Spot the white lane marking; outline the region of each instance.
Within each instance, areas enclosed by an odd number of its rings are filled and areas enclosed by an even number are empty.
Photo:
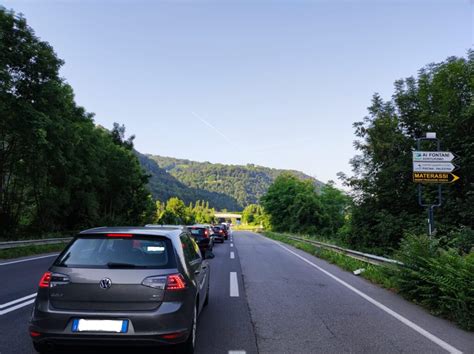
[[[200,289],[202,289],[203,288],[207,277],[207,273],[206,273],[203,279],[203,280],[200,285]]]
[[[8,262],[0,263],[0,266],[4,266],[6,265],[13,264],[30,261],[51,257],[54,257],[58,255],[60,253],[56,253],[54,254],[43,256],[31,258]]]
[[[246,351],[242,350],[229,350],[228,354],[246,354]]]
[[[230,259],[234,259],[235,257],[235,256],[234,252],[230,252]]]
[[[422,328],[396,312],[381,303],[355,288],[349,284],[308,260],[300,255],[277,242],[273,240],[269,240],[272,241],[284,249],[325,274],[374,305],[379,308],[414,330],[425,337],[441,347],[450,353],[457,354],[462,354],[462,352],[456,348],[432,334]]]
[[[33,299],[19,304],[15,306],[8,308],[4,310],[0,311],[0,316],[10,312],[14,311],[18,309],[29,305],[33,303],[34,303],[35,299]]]
[[[36,293],[34,293],[29,295],[12,301],[2,304],[0,304],[0,310],[2,309],[10,306],[23,301],[33,298],[36,296]]]
[[[235,272],[230,272],[230,297],[239,297],[239,290],[237,277],[237,273]]]
[[[233,247],[234,246],[233,243],[230,243],[230,247]]]

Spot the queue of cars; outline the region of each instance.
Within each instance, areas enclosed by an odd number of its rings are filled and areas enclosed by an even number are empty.
[[[223,242],[229,237],[229,225],[206,225],[198,224],[190,226],[147,225],[143,227],[100,227],[81,232],[68,244],[41,278],[30,321],[29,331],[35,350],[41,353],[53,352],[58,345],[115,345],[130,344],[136,346],[173,346],[181,353],[193,353],[196,339],[197,318],[209,301],[210,266],[207,260],[216,240]]]
[[[188,227],[192,235],[199,247],[204,257],[212,253],[213,245],[217,242],[222,243],[229,238],[230,230],[229,224],[221,224],[214,225],[206,224],[196,224]]]

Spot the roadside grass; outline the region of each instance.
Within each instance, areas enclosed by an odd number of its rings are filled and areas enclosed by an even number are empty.
[[[258,225],[246,225],[240,224],[242,225],[234,225],[232,226],[232,230],[239,231],[248,231],[257,232],[261,232],[265,229],[264,228]]]
[[[370,281],[383,287],[396,292],[398,291],[396,285],[388,273],[389,267],[381,265],[375,265],[358,260],[336,252],[318,247],[314,245],[290,239],[284,234],[268,231],[260,233],[269,238],[291,245],[308,253],[338,266],[347,271],[353,272],[354,271],[361,268],[366,269],[359,275]]]
[[[10,259],[14,258],[18,258],[28,256],[47,253],[58,252],[63,250],[67,243],[62,243],[58,244],[36,245],[12,248],[8,249],[0,250],[0,260]]]

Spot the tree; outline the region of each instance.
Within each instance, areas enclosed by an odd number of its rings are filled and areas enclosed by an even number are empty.
[[[101,225],[138,224],[151,219],[154,205],[146,186],[148,177],[142,170],[133,152],[133,137],[125,139],[125,127],[115,123],[112,132],[94,125],[93,115],[76,105],[72,88],[59,77],[59,68],[64,62],[58,58],[49,44],[38,39],[24,18],[0,7],[0,226],[0,237],[12,237],[20,232],[38,234],[54,231],[75,230],[80,228]]]
[[[242,221],[244,224],[251,225],[259,225],[266,224],[267,215],[266,215],[262,206],[258,204],[251,204],[244,208],[244,209],[242,213]]]
[[[345,182],[352,188],[355,201],[351,223],[350,242],[360,246],[389,248],[396,247],[403,235],[410,231],[417,234],[425,230],[425,219],[424,210],[418,206],[416,198],[416,186],[411,180],[411,157],[416,138],[421,137],[428,131],[435,131],[442,142],[442,148],[452,151],[460,157],[459,164],[461,168],[458,172],[461,178],[458,183],[443,188],[444,206],[437,211],[437,219],[439,235],[448,235],[449,231],[462,226],[472,226],[474,222],[474,106],[472,100],[474,88],[474,53],[469,50],[467,58],[458,58],[452,57],[439,64],[431,64],[420,70],[417,78],[411,77],[395,82],[395,92],[391,101],[385,102],[376,93],[369,108],[369,115],[362,121],[354,124],[356,135],[359,139],[355,145],[360,154],[351,159],[354,175],[345,178]]]
[[[264,209],[269,216],[272,228],[278,231],[304,232],[315,233],[323,227],[323,217],[321,204],[312,181],[308,180],[301,180],[290,173],[283,173],[276,178],[274,183],[269,188],[267,192],[261,199],[261,203]]]
[[[340,190],[334,187],[334,181],[330,181],[320,189],[320,200],[322,207],[326,226],[325,232],[329,235],[335,235],[345,223],[351,201],[350,197]]]

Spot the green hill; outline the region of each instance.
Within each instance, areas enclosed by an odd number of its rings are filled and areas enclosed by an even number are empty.
[[[156,172],[157,179],[152,177],[150,185],[154,194],[164,186],[168,186],[167,194],[171,195],[175,191],[183,193],[180,195],[189,197],[185,194],[190,191],[203,196],[207,191],[207,198],[199,198],[209,200],[210,205],[219,209],[240,210],[248,204],[257,203],[259,199],[267,190],[276,177],[283,172],[290,172],[304,179],[312,179],[317,186],[322,186],[323,183],[299,171],[276,169],[249,164],[245,165],[227,165],[218,163],[200,162],[153,155],[146,155],[148,166],[153,160],[156,164],[153,168]],[[150,166],[146,167],[152,175],[156,174],[150,170]],[[230,207],[231,201],[237,202],[234,206]]]
[[[183,200],[186,204],[200,200],[209,201],[211,207],[218,209],[239,210],[241,209],[241,205],[233,198],[225,193],[209,191],[197,188],[190,187],[184,184],[163,169],[159,167],[157,163],[146,155],[140,153],[135,151],[141,165],[150,176],[149,183],[149,187],[154,198],[163,201],[165,201],[172,197],[177,197]]]

